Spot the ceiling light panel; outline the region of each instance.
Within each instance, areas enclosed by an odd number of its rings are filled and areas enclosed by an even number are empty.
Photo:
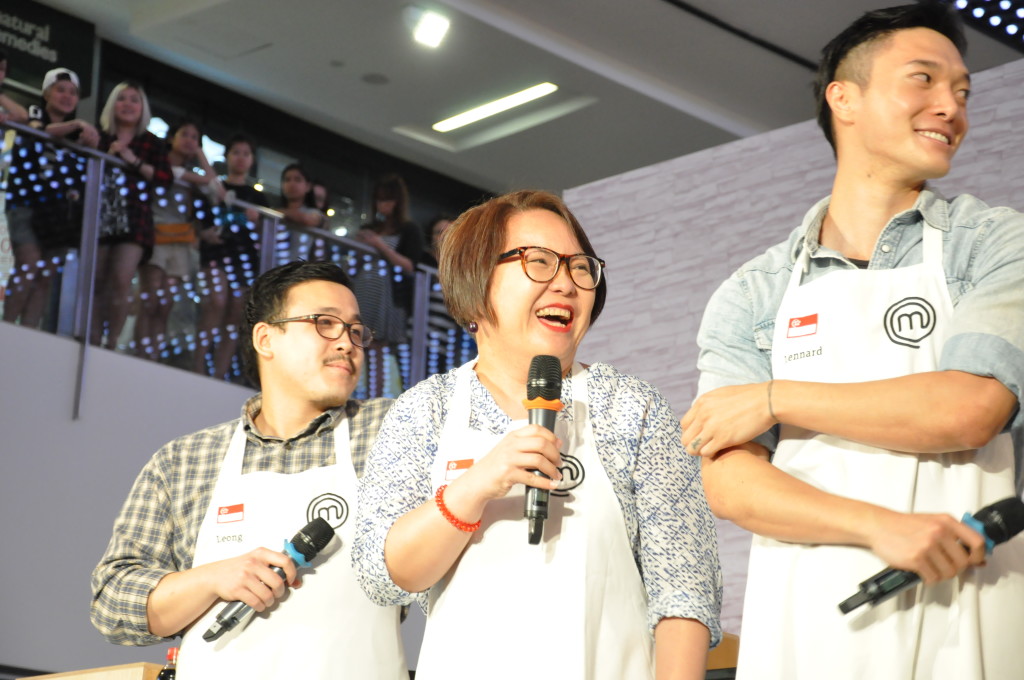
[[[438,132],[447,132],[457,129],[530,102],[550,94],[558,90],[558,86],[549,82],[545,82],[487,103],[433,124],[432,129]]]
[[[414,39],[419,43],[432,48],[436,48],[440,45],[448,31],[450,24],[449,20],[443,16],[433,11],[423,11],[417,22],[413,32]]]

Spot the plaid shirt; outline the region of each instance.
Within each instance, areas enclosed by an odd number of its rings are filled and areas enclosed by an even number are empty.
[[[240,421],[236,419],[172,441],[157,452],[142,470],[116,520],[108,548],[92,575],[91,621],[111,643],[130,645],[155,644],[163,639],[149,633],[146,610],[149,594],[166,574],[191,568],[199,529],[205,515],[230,441]],[[384,399],[353,401],[314,418],[305,429],[288,440],[260,435],[253,422],[262,405],[260,394],[247,401],[240,417],[247,433],[242,472],[264,471],[291,474],[335,463],[334,430],[346,413],[349,419],[350,445],[356,476],[361,478],[366,457],[376,438],[378,427],[393,400]]]
[[[128,221],[130,232],[121,238],[150,249],[154,246],[154,228],[152,208],[152,192],[157,187],[169,188],[174,180],[167,154],[167,147],[165,142],[147,130],[132,139],[128,146],[142,162],[153,166],[153,177],[147,181],[136,170],[128,173],[125,185],[128,191]],[[99,151],[108,151],[116,136],[101,131],[99,147]],[[119,168],[111,171],[116,174],[124,172]]]

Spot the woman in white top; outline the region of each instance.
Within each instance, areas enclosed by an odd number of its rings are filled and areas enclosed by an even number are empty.
[[[670,406],[652,385],[601,363],[585,366],[576,361],[577,348],[601,310],[607,293],[604,267],[574,216],[556,195],[526,190],[497,198],[466,212],[450,228],[441,246],[440,277],[454,319],[476,334],[480,357],[454,370],[427,379],[403,394],[385,417],[363,479],[352,559],[365,591],[379,604],[408,603],[419,593],[430,609],[416,674],[419,679],[521,678],[533,673],[582,680],[639,680],[657,678],[704,678],[707,647],[718,642],[721,581],[714,524],[701,485],[699,466],[687,461]],[[533,358],[548,355],[561,379],[559,411],[553,431],[527,423],[526,385]],[[524,518],[524,490],[532,487],[550,492],[548,519],[536,533]]]

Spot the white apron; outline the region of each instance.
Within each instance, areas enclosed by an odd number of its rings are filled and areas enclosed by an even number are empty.
[[[332,524],[337,535],[307,568],[300,569],[301,588],[287,590],[284,596],[270,608],[210,643],[201,638],[226,603],[219,601],[202,616],[183,637],[177,670],[179,680],[239,678],[277,680],[284,678],[334,678],[407,680],[408,674],[399,633],[399,607],[378,607],[367,598],[357,583],[351,566],[350,547],[353,539],[357,480],[351,462],[347,417],[334,430],[336,464],[289,475],[262,471],[241,474],[246,436],[241,424],[234,433],[197,538],[194,566],[241,555],[260,546],[278,550],[310,521],[319,515]]]
[[[877,606],[865,605],[844,616],[836,605],[857,591],[857,585],[887,566],[867,548],[791,544],[754,536],[751,552],[738,671],[739,679],[836,679],[951,680],[1024,678],[1022,647],[1024,624],[1024,544],[1020,537],[996,548],[986,566],[970,569],[959,577],[931,586],[918,585]],[[925,224],[922,264],[890,270],[847,270],[832,272],[803,286],[800,279],[808,264],[808,248],[802,250],[777,316],[772,349],[772,371],[775,379],[843,383],[885,379],[937,369],[953,310],[942,265],[942,231]],[[916,455],[888,451],[784,424],[773,463],[786,472],[832,494],[854,498],[902,512],[948,513],[956,517],[1015,494],[1013,452],[1009,436],[1004,434],[976,452]]]
[[[653,677],[653,638],[647,626],[647,597],[627,536],[619,503],[595,448],[588,410],[587,370],[575,363],[572,376],[573,422],[570,432],[564,413],[557,419],[556,432],[563,441],[562,489],[552,492],[541,544],[529,546],[523,514],[525,487],[517,484],[506,497],[488,502],[479,529],[454,567],[429,593],[430,605],[417,671],[417,680],[521,679],[535,674],[561,680],[642,680]],[[470,387],[474,361],[459,368],[454,395],[442,432],[431,475],[433,489],[449,482],[489,452],[505,436],[470,430]],[[511,423],[510,432],[527,424],[520,421]]]

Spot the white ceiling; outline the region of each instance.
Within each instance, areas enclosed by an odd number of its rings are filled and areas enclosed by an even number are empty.
[[[355,140],[492,191],[526,187],[563,189],[811,118],[810,69],[661,0],[416,0],[416,6],[440,11],[452,20],[448,37],[436,51],[412,43],[402,12],[411,2],[391,0],[48,0],[44,3],[95,23],[100,36],[262,101]],[[892,2],[873,0],[688,0],[691,7],[811,63],[828,40],[860,13]],[[545,80],[561,86],[557,94],[439,139],[429,125],[465,109]],[[968,66],[977,72],[1023,56],[971,30]],[[418,130],[432,137],[432,144],[396,131]],[[384,75],[387,84],[366,83],[366,74]]]

